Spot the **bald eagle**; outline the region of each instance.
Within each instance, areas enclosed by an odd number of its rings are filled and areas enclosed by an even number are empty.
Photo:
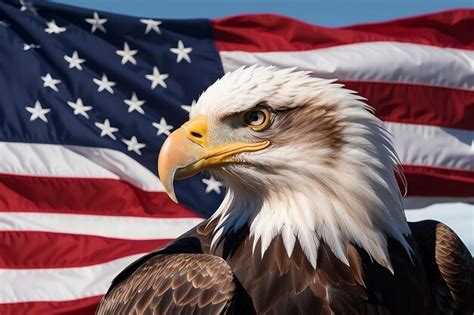
[[[205,170],[222,179],[228,188],[224,200],[213,216],[178,238],[173,243],[134,262],[118,275],[100,304],[97,314],[472,314],[474,306],[474,266],[472,256],[457,235],[444,224],[432,220],[407,224],[396,178],[399,162],[389,136],[362,97],[331,80],[317,79],[307,72],[252,66],[227,73],[205,91],[192,109],[190,119],[168,137],[161,150],[158,165],[160,178],[170,197],[176,201],[172,180],[185,178]]]

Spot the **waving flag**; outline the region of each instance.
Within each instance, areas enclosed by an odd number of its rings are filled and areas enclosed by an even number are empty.
[[[407,207],[416,207],[444,201],[473,202],[474,182],[473,140],[474,136],[474,10],[459,10],[384,23],[337,28],[320,27],[273,15],[251,15],[218,20],[168,20],[130,17],[42,2],[11,1],[0,4],[0,314],[91,314],[113,278],[123,267],[143,254],[163,245],[210,215],[222,199],[224,192],[223,184],[208,174],[177,182],[178,206],[168,199],[157,176],[157,154],[167,135],[187,119],[190,108],[201,92],[225,72],[253,63],[311,70],[319,77],[337,78],[367,98],[394,137],[408,181]]]

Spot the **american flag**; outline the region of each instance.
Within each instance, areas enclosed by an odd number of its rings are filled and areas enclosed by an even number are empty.
[[[141,255],[165,244],[210,215],[222,199],[225,189],[219,181],[207,174],[176,182],[177,197],[183,203],[177,206],[167,197],[157,176],[157,154],[166,137],[187,119],[190,108],[201,92],[226,72],[249,64],[272,65],[310,70],[320,77],[338,79],[367,98],[394,137],[408,183],[407,208],[447,201],[473,202],[474,198],[474,10],[458,10],[383,23],[336,28],[321,27],[274,15],[248,15],[215,20],[169,20],[132,17],[44,2],[3,1],[0,7],[0,314],[92,314],[115,274]]]

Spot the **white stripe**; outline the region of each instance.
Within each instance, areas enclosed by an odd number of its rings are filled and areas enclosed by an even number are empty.
[[[474,192],[472,197],[445,197],[423,196],[408,196],[403,198],[403,204],[405,210],[417,210],[429,207],[431,206],[442,207],[445,209],[450,209],[449,207],[453,204],[464,204],[467,206],[473,207],[472,210],[474,210]]]
[[[0,231],[37,231],[89,235],[113,238],[139,240],[174,239],[201,222],[201,218],[147,218],[116,216],[85,215],[77,214],[66,214],[23,212],[2,212],[0,215]]]
[[[273,65],[279,68],[296,67],[300,70],[313,70],[318,77],[344,80],[361,81],[379,81],[400,82],[456,88],[474,90],[474,51],[439,47],[409,43],[393,42],[367,42],[303,51],[277,52],[259,52],[221,51],[220,54],[225,72],[234,70],[244,65]]]
[[[157,176],[137,162],[123,153],[109,149],[43,144],[0,142],[0,173],[5,173],[34,176],[70,177],[87,178],[99,178],[122,179],[144,190],[151,191],[165,191]],[[403,164],[438,167],[474,171],[474,131],[446,128],[434,126],[385,122],[385,126],[394,138],[394,144]]]
[[[393,135],[395,149],[399,155],[402,164],[439,167],[471,171],[474,171],[474,151],[473,147],[474,131],[470,131],[433,126],[385,122],[386,129]]]
[[[39,301],[61,301],[72,300],[101,295],[105,293],[114,277],[129,264],[144,255],[140,254],[117,259],[106,263],[83,267],[65,268],[33,269],[0,269],[0,277],[2,284],[0,287],[0,303],[13,303]]]
[[[150,191],[159,191],[163,193],[164,189],[158,177],[132,158],[121,152],[110,149],[77,146],[46,144],[9,142],[0,142],[0,173],[36,176],[67,177],[121,179],[143,190]]]

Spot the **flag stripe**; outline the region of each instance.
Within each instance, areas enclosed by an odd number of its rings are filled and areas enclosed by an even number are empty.
[[[198,217],[195,213],[174,202],[164,193],[143,191],[125,182],[109,179],[87,178],[50,177],[26,176],[22,175],[0,174],[0,193],[3,197],[0,201],[0,211],[22,211],[85,214],[119,216],[181,218]]]
[[[466,171],[474,171],[474,154],[472,141],[474,138],[474,131],[469,131],[431,126],[408,124],[389,122],[384,122],[385,127],[393,137],[393,145],[400,158],[402,165],[409,165],[438,167],[455,170]]]
[[[368,104],[375,108],[375,114],[383,120],[412,124],[428,125],[469,130],[474,130],[474,92],[427,86],[396,83],[343,81],[346,86],[366,98]]]
[[[28,302],[0,304],[0,314],[33,314],[64,315],[77,315],[94,314],[102,295],[87,298],[67,301]]]
[[[345,45],[306,51],[286,51],[256,52],[234,51],[221,51],[220,55],[226,71],[231,71],[245,64],[276,65],[283,68],[290,67],[296,67],[300,70],[309,70],[314,71],[316,76],[324,78],[337,78],[341,80],[374,81],[399,82],[474,90],[474,74],[472,70],[472,64],[474,64],[474,51],[444,48],[417,44],[394,42],[370,42]],[[390,56],[390,62],[387,64],[387,56]]]
[[[316,49],[353,43],[381,41],[394,41],[464,49],[474,49],[474,41],[471,31],[474,27],[473,10],[456,10],[382,23],[360,25],[337,28],[332,28],[313,25],[282,16],[267,14],[244,15],[215,20],[212,23],[214,36],[218,50],[223,51],[296,51]]]
[[[435,205],[442,206],[448,209],[452,208],[454,204],[461,204],[463,203],[468,204],[472,204],[472,210],[474,210],[474,196],[462,197],[455,198],[448,196],[437,197],[429,196],[409,196],[403,198],[404,208],[409,212],[416,209],[421,209]]]
[[[47,213],[21,212],[0,212],[0,231],[37,231],[89,235],[105,237],[138,240],[173,239],[177,237],[201,222],[201,218],[145,218],[118,216],[107,216],[91,215]]]
[[[165,239],[153,240],[127,240],[84,235],[27,231],[0,231],[0,238],[2,242],[0,249],[0,268],[17,268],[21,269],[44,268],[55,268],[78,267],[98,264],[113,260],[122,257],[149,252],[165,245],[170,241]]]
[[[10,303],[32,301],[61,301],[72,300],[100,295],[105,293],[114,277],[126,266],[144,255],[140,254],[138,255],[128,256],[105,263],[83,267],[42,269],[0,269],[0,278],[3,282],[11,285],[0,285],[0,303]]]
[[[125,181],[141,189],[148,191],[165,191],[157,176],[151,172],[140,163],[123,153],[116,150],[103,148],[67,145],[36,143],[10,142],[0,142],[0,152],[2,152],[0,167],[0,173],[6,173],[22,175],[50,176],[65,177],[100,178],[107,178]]]
[[[432,167],[424,166],[403,165],[403,170],[408,183],[408,195],[419,196],[442,196],[465,197],[472,197],[474,189],[474,171],[463,171]]]

